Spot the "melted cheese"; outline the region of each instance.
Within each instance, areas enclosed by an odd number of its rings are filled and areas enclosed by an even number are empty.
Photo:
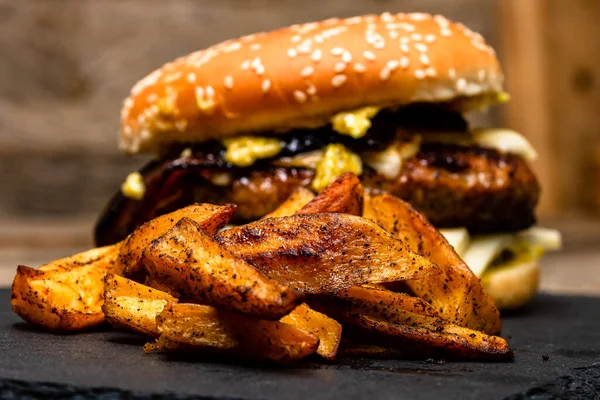
[[[224,139],[222,142],[226,148],[225,160],[239,167],[246,167],[252,165],[257,159],[268,158],[275,156],[281,151],[281,142],[277,139],[273,138],[259,137],[244,136],[240,137]]]
[[[129,174],[121,186],[121,191],[123,195],[131,199],[140,200],[144,197],[146,190],[142,175],[138,172],[134,172]]]
[[[341,144],[329,144],[325,149],[323,156],[316,165],[315,174],[312,184],[313,189],[320,192],[342,174],[346,172],[352,172],[359,176],[362,172],[362,162],[359,156],[349,150]]]
[[[332,128],[336,132],[353,137],[355,139],[363,137],[371,126],[371,119],[379,112],[380,107],[371,106],[373,107],[365,107],[357,110],[346,112],[342,112],[335,115],[331,118]]]

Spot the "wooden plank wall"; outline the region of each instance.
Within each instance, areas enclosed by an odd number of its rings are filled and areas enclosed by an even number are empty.
[[[494,1],[468,0],[327,0],[170,0],[0,0],[0,217],[72,216],[97,213],[127,173],[145,162],[144,158],[126,159],[116,149],[116,136],[120,103],[133,83],[153,69],[178,56],[226,39],[257,31],[334,16],[348,16],[370,12],[397,11],[424,11],[444,14],[450,18],[462,21],[495,43]],[[493,114],[480,119],[484,124],[494,120]]]
[[[600,212],[600,23],[600,2],[593,0],[498,0],[498,9],[501,50],[507,77],[507,87],[513,99],[505,109],[506,124],[528,135],[540,153],[540,158],[535,166],[544,189],[542,208],[546,214],[556,214],[562,211]]]

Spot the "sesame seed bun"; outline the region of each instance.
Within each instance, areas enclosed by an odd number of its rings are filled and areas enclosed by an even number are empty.
[[[461,97],[470,97],[501,91],[503,76],[494,51],[480,35],[443,17],[426,14],[385,14],[334,19],[294,26],[267,33],[260,33],[225,42],[180,58],[154,71],[134,86],[122,109],[121,148],[130,153],[156,151],[164,144],[175,142],[197,142],[262,131],[283,132],[292,128],[323,126],[333,114],[370,105],[390,107],[416,102],[439,102]]]
[[[523,262],[509,267],[489,271],[482,277],[482,284],[496,305],[501,310],[507,310],[516,309],[528,303],[533,298],[537,291],[539,285],[540,267],[539,260]]]

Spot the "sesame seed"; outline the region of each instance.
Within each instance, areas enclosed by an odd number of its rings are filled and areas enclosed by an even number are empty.
[[[368,60],[375,60],[376,57],[374,53],[368,50],[367,50],[363,52],[363,54],[364,58]]]
[[[424,53],[421,53],[420,58],[421,63],[424,65],[428,65],[430,64],[430,60],[428,55]]]
[[[400,42],[403,44],[408,44],[412,41],[411,40],[408,36],[402,36],[404,37],[400,38]]]
[[[331,50],[332,55],[337,56],[339,56],[343,54],[344,53],[344,49],[339,47],[336,47]]]
[[[175,126],[177,130],[181,132],[185,130],[187,127],[187,121],[185,120],[179,120],[175,122]]]
[[[450,68],[448,72],[448,74],[451,79],[455,79],[456,77],[456,72],[455,68]]]
[[[291,40],[293,43],[297,43],[301,41],[301,39],[302,39],[300,35],[294,35],[291,39]]]
[[[426,77],[426,73],[425,70],[418,69],[414,71],[414,73],[415,77],[420,80],[420,79],[424,79]]]
[[[171,83],[179,79],[182,75],[182,73],[178,71],[164,77],[163,80],[166,83]]]
[[[230,76],[226,76],[224,79],[224,84],[225,88],[230,89],[234,88],[233,87],[233,78]]]
[[[263,93],[266,93],[270,90],[271,86],[271,81],[267,79],[266,79],[262,81],[261,85],[261,89]]]
[[[297,56],[297,51],[295,49],[291,48],[290,47],[287,51],[288,56],[291,58],[293,58]]]
[[[146,98],[147,102],[151,103],[156,101],[158,99],[158,95],[155,93],[151,93],[153,94],[149,94]]]
[[[242,62],[241,67],[242,70],[248,70],[250,66],[250,60],[244,60],[246,61]]]
[[[400,45],[400,49],[405,53],[409,53],[410,51],[410,47],[405,43],[401,43]]]
[[[380,70],[380,74],[379,75],[381,80],[384,81],[388,79],[389,79],[390,75],[391,72],[389,68],[385,67]]]
[[[187,81],[192,84],[196,82],[196,78],[197,78],[195,73],[193,72],[189,72],[187,76]]]
[[[368,15],[364,17],[365,22],[369,23],[373,23],[377,21],[377,17],[374,15]]]
[[[215,92],[212,86],[211,87],[210,85],[206,87],[206,92],[207,98],[214,98]]]
[[[436,69],[432,67],[428,67],[425,71],[426,75],[430,77],[434,77],[438,74],[437,73]]]
[[[478,78],[480,81],[484,81],[486,72],[484,71],[486,70],[482,69],[478,71]]]
[[[261,44],[257,43],[253,43],[250,47],[250,48],[252,51],[256,51],[260,49],[261,48]]]
[[[316,35],[314,38],[314,41],[317,43],[323,43],[325,39],[324,37],[320,35]]]
[[[303,77],[307,77],[313,74],[314,70],[315,69],[311,66],[307,66],[301,70],[301,76]]]
[[[322,51],[319,49],[315,49],[311,56],[311,57],[314,62],[319,61],[322,57]]]
[[[201,98],[205,97],[204,96],[204,88],[200,86],[199,86],[195,88],[195,93],[196,97]]]
[[[402,23],[397,25],[406,31],[409,32],[414,32],[416,29],[417,28],[413,25],[408,23]]]
[[[309,83],[307,89],[306,88],[306,93],[311,96],[317,95],[316,94],[316,88],[313,84]]]
[[[125,135],[126,136],[131,136],[132,134],[132,129],[129,125],[125,125],[123,128],[123,132]]]
[[[429,15],[425,13],[413,13],[409,14],[409,19],[416,21],[420,21],[425,20],[430,18],[430,15]]]
[[[392,39],[396,39],[400,36],[399,35],[397,31],[390,31],[389,34],[390,38]]]
[[[263,65],[261,64],[259,64],[255,66],[255,73],[259,76],[263,75],[265,71],[265,69]]]
[[[434,18],[435,22],[441,27],[447,27],[449,24],[449,20],[445,17],[441,15],[435,15]]]
[[[443,36],[448,37],[452,35],[452,31],[448,28],[443,28],[440,30],[440,34]]]
[[[412,39],[416,41],[420,41],[424,38],[423,37],[421,34],[417,33],[412,33],[411,36]]]
[[[362,22],[363,19],[362,16],[358,16],[356,17],[352,17],[345,20],[344,23],[348,25],[358,24]]]
[[[399,61],[395,60],[391,60],[387,62],[387,68],[391,70],[392,71],[398,68],[399,64]]]
[[[407,57],[405,56],[400,59],[399,66],[403,69],[409,68],[408,67],[410,63],[410,59]]]
[[[382,41],[375,41],[377,42],[373,43],[373,47],[377,49],[381,49],[385,47],[385,43],[382,39]]]
[[[467,83],[466,79],[462,78],[461,78],[457,80],[456,85],[457,90],[462,91],[464,91],[467,87]]]
[[[311,48],[312,41],[309,39],[308,39],[304,41],[299,45],[296,47],[298,53],[306,53],[310,52]]]
[[[433,34],[427,34],[424,39],[426,43],[432,43],[436,41],[436,36]]]
[[[338,73],[344,71],[346,67],[346,63],[342,62],[337,62],[334,66],[334,71]]]
[[[338,18],[332,18],[322,21],[322,24],[325,26],[335,25],[339,23],[340,19]]]
[[[294,97],[298,103],[303,103],[307,100],[307,96],[304,92],[297,90],[293,92]]]
[[[422,43],[415,43],[415,48],[420,52],[427,52],[428,50],[428,46]]]
[[[352,58],[352,57],[349,51],[345,51],[342,55],[342,60],[347,63],[351,62]]]
[[[134,103],[133,99],[130,97],[128,97],[124,102],[124,108],[125,108],[129,109],[133,107]],[[153,95],[156,96],[156,94]],[[150,97],[150,96],[151,95],[147,96]]]
[[[390,22],[394,21],[394,18],[391,13],[387,12],[383,12],[380,17],[382,21],[386,22]]]
[[[362,73],[366,71],[366,66],[365,68],[364,64],[359,63],[355,63],[354,66],[354,71],[356,71],[358,73]]]
[[[337,88],[341,86],[346,82],[347,78],[347,76],[342,74],[338,74],[333,77],[331,82],[333,87]]]

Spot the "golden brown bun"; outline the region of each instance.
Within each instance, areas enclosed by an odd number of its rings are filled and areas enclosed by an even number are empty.
[[[121,148],[130,153],[158,150],[164,142],[196,142],[259,131],[279,131],[299,127],[315,127],[325,124],[334,113],[369,105],[392,106],[421,101],[435,102],[501,91],[503,76],[495,53],[480,35],[443,17],[426,14],[384,14],[343,19],[333,19],[290,27],[267,33],[261,33],[222,43],[178,59],[153,72],[135,85],[122,110]]]
[[[497,307],[501,310],[509,310],[518,308],[526,304],[533,298],[537,291],[539,283],[540,267],[539,261],[524,262],[520,264],[496,270],[491,270],[484,275],[482,281],[483,285],[487,292],[492,298]]]

